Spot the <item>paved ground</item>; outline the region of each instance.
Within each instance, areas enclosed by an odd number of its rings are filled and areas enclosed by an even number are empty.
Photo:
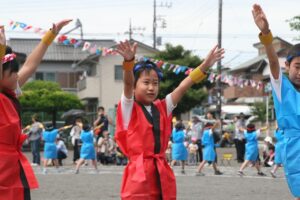
[[[239,166],[235,161],[231,161],[232,166],[221,166],[220,168],[225,174],[221,176],[214,176],[211,167],[204,168],[205,177],[195,177],[195,166],[188,166],[186,170],[187,174],[181,175],[179,166],[175,168],[175,173],[177,182],[178,200],[189,200],[252,200],[256,199],[261,200],[286,200],[293,199],[289,192],[284,178],[282,168],[278,172],[279,177],[275,179],[271,178],[269,174],[270,168],[265,168],[262,170],[269,175],[266,177],[258,177],[255,172],[254,168],[249,168],[245,171],[246,176],[242,178],[236,175]],[[97,174],[90,166],[83,166],[80,171],[80,174],[74,175],[74,167],[68,159],[60,172],[53,168],[49,168],[48,173],[44,175],[40,167],[33,167],[38,178],[40,185],[40,189],[32,191],[32,200],[110,200],[119,199],[120,184],[121,182],[123,167],[111,166],[99,166],[99,171]],[[219,155],[233,151],[232,149],[220,149]],[[27,153],[29,160],[31,156]]]

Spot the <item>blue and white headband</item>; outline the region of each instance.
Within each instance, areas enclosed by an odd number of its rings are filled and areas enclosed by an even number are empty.
[[[135,65],[133,71],[135,75],[136,73],[136,72],[142,68],[151,69],[153,69],[157,74],[159,79],[161,80],[163,78],[163,74],[161,70],[152,62],[149,62],[145,61],[147,62],[142,62],[138,63]]]

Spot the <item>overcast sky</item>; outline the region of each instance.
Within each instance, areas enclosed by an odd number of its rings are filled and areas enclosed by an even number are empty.
[[[49,1],[35,0],[0,0],[2,8],[0,14],[1,23],[8,25],[10,20],[23,22],[33,26],[48,29],[52,23],[65,18],[80,19],[83,25],[84,35],[85,39],[99,38],[108,39],[123,40],[129,36],[123,33],[128,31],[129,23],[130,18],[134,27],[144,27],[143,37],[139,34],[133,35],[134,38],[152,46],[153,0],[53,0]],[[257,36],[258,30],[253,21],[251,11],[253,3],[258,3],[262,5],[270,22],[270,27],[274,35],[281,37],[292,43],[296,43],[293,39],[300,34],[300,32],[291,31],[286,20],[291,18],[296,15],[300,15],[300,0],[223,0],[223,46],[226,50],[226,57],[223,62],[227,66],[233,67],[257,55],[257,51],[252,44],[258,42]],[[218,0],[157,0],[157,15],[162,15],[165,19],[167,24],[167,28],[163,29],[158,28],[157,35],[162,37],[163,44],[170,41],[173,45],[181,44],[187,49],[191,50],[197,55],[204,57],[210,48],[217,43],[218,11]],[[7,28],[7,37],[40,37],[39,35],[33,34],[26,34],[22,31],[11,31]],[[169,5],[172,4],[170,8],[160,7],[161,3]],[[73,28],[74,23],[66,27],[63,31]],[[158,25],[162,24],[158,21]],[[73,33],[80,33],[76,31]]]

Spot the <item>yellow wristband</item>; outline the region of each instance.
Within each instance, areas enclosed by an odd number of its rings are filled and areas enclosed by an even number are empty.
[[[50,29],[49,32],[48,30],[44,36],[43,35],[42,42],[48,46],[50,46],[54,39],[55,39],[56,35],[57,34],[54,34]]]
[[[1,44],[0,45],[0,57],[1,61],[2,59],[5,55],[6,50],[6,46]]]
[[[192,80],[194,83],[198,83],[202,81],[202,80],[206,78],[206,73],[205,75],[199,67],[198,67],[192,71],[189,75],[189,76]]]
[[[272,44],[273,38],[273,36],[270,30],[269,33],[267,35],[263,35],[262,33],[259,34],[259,38],[262,44],[264,45],[268,45]]]
[[[123,64],[123,70],[128,71],[132,71],[134,67],[135,61],[134,63],[134,59],[130,61],[125,61],[124,59]]]

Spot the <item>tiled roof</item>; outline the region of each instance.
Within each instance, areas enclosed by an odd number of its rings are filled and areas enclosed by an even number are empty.
[[[81,60],[87,57],[87,56],[91,53],[82,51],[82,46],[78,48],[75,48],[71,45],[65,45],[61,44],[53,43],[49,48],[46,53],[46,54],[43,59],[43,61],[76,61]],[[40,39],[15,38],[12,38],[8,41],[8,45],[12,47],[13,51],[26,54],[28,56],[37,45],[40,41]],[[117,43],[113,40],[84,40],[100,47],[110,47],[115,45]]]

